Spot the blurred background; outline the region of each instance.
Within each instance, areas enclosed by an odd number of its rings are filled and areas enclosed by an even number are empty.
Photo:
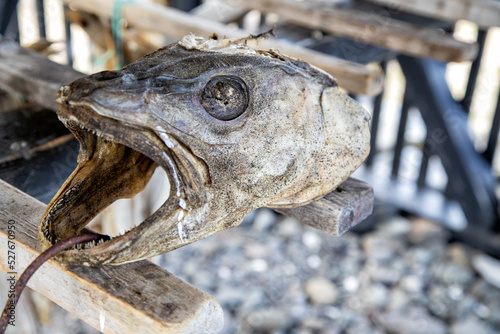
[[[0,44],[10,40],[85,74],[116,69],[191,32],[206,37],[214,33],[238,37],[268,31],[272,26],[282,52],[313,63],[336,77],[340,87],[366,107],[372,116],[372,150],[364,165],[352,176],[374,186],[375,202],[373,215],[342,236],[331,236],[268,209],[260,209],[249,215],[241,225],[151,260],[214,297],[225,309],[225,333],[500,333],[500,229],[498,205],[498,178],[500,171],[500,157],[496,152],[500,122],[499,95],[500,71],[500,0],[436,0],[422,1],[388,0],[241,1],[233,0],[180,1],[0,0]],[[0,82],[0,152],[0,177],[47,204],[76,165],[78,143],[58,121],[53,111],[41,106],[35,97],[22,95],[6,82]],[[114,236],[145,220],[166,198],[168,182],[159,168],[146,189],[131,200],[118,200],[92,221],[92,228]],[[21,301],[18,325],[9,333],[90,333],[99,332],[34,291],[28,291]]]

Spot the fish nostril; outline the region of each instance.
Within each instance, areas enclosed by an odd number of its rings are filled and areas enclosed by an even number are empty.
[[[121,72],[117,71],[101,71],[103,72],[99,72],[90,76],[89,75],[89,79],[96,81],[105,81],[114,79],[122,76]]]
[[[70,90],[68,85],[65,85],[61,87],[60,88],[57,95],[56,102],[61,103],[62,103],[66,100],[70,93]]]

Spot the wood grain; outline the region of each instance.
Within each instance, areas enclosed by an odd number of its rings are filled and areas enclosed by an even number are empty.
[[[455,21],[463,19],[475,23],[484,28],[496,26],[500,26],[500,1],[496,0],[403,0],[367,0],[367,1],[388,7],[394,11],[404,11],[421,15],[449,21]]]
[[[340,236],[369,216],[372,212],[374,199],[373,188],[366,183],[349,177],[344,183],[321,199],[317,201],[301,207],[281,209],[275,209],[275,211],[296,219],[303,223],[312,227],[333,235]]]
[[[123,15],[126,20],[137,28],[156,31],[166,35],[181,38],[190,33],[203,37],[207,37],[215,33],[221,36],[236,37],[247,37],[249,33],[239,28],[232,27],[201,17],[196,17],[185,12],[153,3],[127,3],[123,9]],[[261,49],[279,49],[282,53],[310,63],[326,71],[336,78],[340,86],[351,92],[359,94],[374,95],[380,93],[383,83],[383,74],[379,66],[367,66],[351,62],[316,51],[297,46],[274,38],[269,38],[261,43]],[[109,18],[113,7],[114,0],[66,0],[73,8]]]
[[[56,96],[59,89],[62,85],[73,81],[85,75],[78,72],[69,67],[58,64],[51,61],[45,56],[29,50],[21,48],[15,42],[0,42],[0,87],[9,90],[14,90],[28,97],[39,104],[49,109],[57,110],[58,105],[55,101]]]
[[[212,0],[204,2],[189,12],[189,13],[194,15],[198,17],[202,17],[208,19],[221,23],[225,23],[225,24],[236,21],[244,16],[248,11],[248,10],[238,7],[233,6],[223,1],[217,0]]]
[[[50,260],[42,266],[29,282],[28,286],[44,295],[96,328],[106,333],[216,333],[221,330],[223,323],[223,315],[222,308],[212,297],[190,285],[148,261],[140,261],[119,266],[104,266],[96,268],[79,266],[71,266],[66,269],[56,261]],[[15,225],[15,272],[19,275],[30,262],[40,253],[37,240],[37,224],[45,208],[43,204],[0,180],[0,256],[0,269],[6,272],[13,272],[7,266],[7,244],[8,226]]]
[[[358,10],[325,5],[325,2],[310,1],[268,0],[255,0],[251,1],[237,0],[229,0],[233,4],[248,9],[255,9],[266,13],[270,12],[278,14],[282,18],[292,23],[346,37],[362,42],[382,47],[412,56],[433,58],[445,62],[458,62],[472,60],[476,57],[478,48],[476,44],[465,43],[454,39],[452,35],[443,33],[439,30],[422,27],[393,19],[386,15],[380,15],[375,12],[365,12]]]

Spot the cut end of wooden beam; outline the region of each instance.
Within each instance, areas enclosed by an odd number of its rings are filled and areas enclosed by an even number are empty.
[[[375,96],[381,93],[383,89],[384,84],[385,76],[380,65],[376,64],[372,64],[370,65],[366,65],[363,70],[359,75],[361,76],[355,80],[352,80],[352,76],[348,73],[342,74],[338,73],[336,78],[340,87],[345,89],[349,92],[356,94],[359,94],[371,96]],[[362,86],[359,85],[359,80],[364,79],[366,83]]]
[[[335,236],[340,236],[365,219],[372,213],[373,209],[374,196],[373,189],[369,184],[349,177],[347,180],[334,190],[326,195],[321,199],[304,206],[294,208],[274,209],[276,211],[293,218],[305,224]]]
[[[220,304],[213,299],[208,299],[204,305],[204,307],[200,307],[194,318],[196,320],[188,327],[186,327],[184,332],[188,333],[192,328],[195,333],[218,333],[222,330],[224,322],[223,310]],[[211,321],[207,321],[208,318]]]
[[[372,187],[366,183],[355,179],[349,179],[336,189],[336,193],[327,194],[325,201],[329,201],[330,203],[339,201],[339,196],[347,198],[351,198],[350,202],[344,207],[339,216],[338,230],[338,235],[342,235],[367,218],[373,211],[374,193]]]

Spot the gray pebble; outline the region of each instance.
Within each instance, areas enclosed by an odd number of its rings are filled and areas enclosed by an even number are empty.
[[[262,309],[258,309],[252,312],[245,317],[245,322],[251,329],[259,331],[273,331],[286,328],[290,326],[292,319],[288,315],[286,311],[280,309],[272,308],[264,308]]]
[[[337,299],[339,293],[337,288],[329,279],[322,277],[316,277],[307,281],[305,287],[305,291],[313,304],[326,305],[335,303]]]
[[[425,309],[415,307],[411,307],[404,311],[400,310],[394,311],[387,313],[381,313],[376,316],[376,322],[388,332],[411,334],[447,334],[447,327],[444,322],[428,314]]]
[[[451,327],[451,334],[489,334],[500,333],[499,331],[495,330],[491,327],[478,319],[473,317],[469,317],[465,319],[455,322]]]

